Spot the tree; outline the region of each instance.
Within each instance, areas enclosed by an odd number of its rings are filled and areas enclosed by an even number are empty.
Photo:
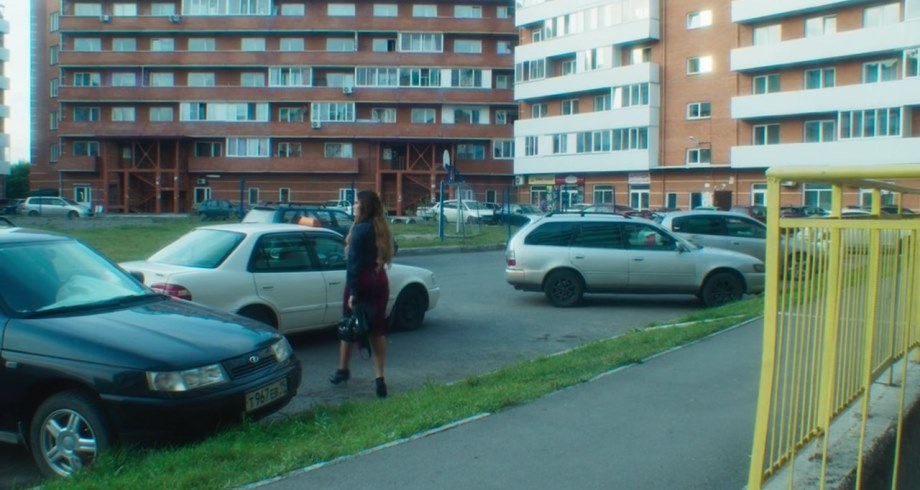
[[[5,196],[10,199],[23,198],[27,196],[30,188],[29,178],[30,170],[30,166],[28,162],[21,161],[18,163],[10,166],[11,174],[5,178]]]

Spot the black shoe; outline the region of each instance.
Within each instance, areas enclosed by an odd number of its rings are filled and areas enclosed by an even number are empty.
[[[346,381],[350,378],[350,371],[346,369],[337,369],[334,373],[330,375],[329,379],[330,383],[335,384],[339,384]]]
[[[387,387],[383,377],[379,377],[375,379],[376,385],[376,393],[377,397],[382,398],[386,398],[388,393],[387,392]]]

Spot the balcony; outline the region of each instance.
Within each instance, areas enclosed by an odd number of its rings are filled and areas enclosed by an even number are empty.
[[[920,19],[876,28],[854,30],[823,36],[796,39],[768,45],[739,48],[731,51],[731,70],[743,72],[793,65],[808,65],[820,62],[846,58],[854,58],[881,53],[891,53],[900,51],[907,47],[920,45]]]
[[[547,39],[542,41],[518,46],[515,50],[515,62],[535,60],[574,53],[595,47],[636,43],[660,39],[660,29],[659,20],[655,19],[644,19],[576,34]]]
[[[617,86],[649,82],[657,85],[659,81],[660,65],[651,63],[638,64],[584,72],[524,82],[515,84],[514,94],[515,100],[526,100],[601,89],[609,90],[611,86]]]
[[[920,137],[908,138],[889,137],[883,138],[839,141],[824,143],[802,143],[750,146],[736,146],[731,148],[731,168],[801,167],[808,166],[836,166],[851,165],[856,166],[898,164],[909,164],[917,162],[917,156],[920,152]]]
[[[768,2],[763,0],[734,0],[731,4],[731,10],[732,22],[738,23],[753,22],[777,17],[797,15],[818,10],[828,10],[863,3],[870,3],[871,0],[773,0]]]
[[[548,0],[543,2],[526,3],[521,7],[521,1],[517,2],[518,6],[515,20],[518,26],[524,26],[547,19],[556,17],[575,12],[582,11],[594,6],[599,2],[593,0],[555,1]],[[659,0],[649,0],[645,2],[634,1],[631,6],[625,1],[618,2],[614,1],[604,3],[610,3],[617,7],[622,7],[640,9],[647,6],[647,10],[651,12],[652,17],[658,18],[660,10]]]
[[[359,172],[359,159],[308,157],[299,157],[247,158],[212,158],[190,157],[188,161],[188,169],[190,173],[202,172],[213,173],[227,172],[240,173],[310,173],[356,174]]]
[[[558,133],[572,133],[588,131],[643,127],[656,128],[660,126],[660,111],[658,107],[646,106],[636,106],[608,111],[601,111],[570,115],[518,120],[516,124],[515,136],[519,137],[535,135],[537,136]]]
[[[81,156],[61,155],[57,164],[52,164],[52,167],[60,172],[98,172],[100,157]]]
[[[732,119],[752,119],[811,114],[834,113],[839,111],[920,105],[920,78],[907,79],[869,84],[849,85],[823,89],[787,91],[776,93],[733,97],[731,103]]]
[[[650,148],[646,150],[634,150],[603,153],[550,155],[515,157],[514,166],[514,174],[553,174],[563,171],[567,173],[601,173],[631,171],[647,171],[658,166],[657,157],[657,134],[654,144],[650,141]]]

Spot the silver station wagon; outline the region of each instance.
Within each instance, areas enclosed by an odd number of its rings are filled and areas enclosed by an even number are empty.
[[[614,293],[695,294],[708,306],[715,306],[741,299],[744,294],[758,294],[764,290],[764,265],[761,260],[741,253],[695,245],[648,220],[610,214],[566,213],[548,215],[523,227],[513,236],[506,249],[505,280],[517,289],[528,291],[542,291],[554,306],[567,307],[578,304],[585,293]]]

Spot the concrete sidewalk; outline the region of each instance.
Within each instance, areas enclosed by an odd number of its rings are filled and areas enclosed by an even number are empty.
[[[760,365],[762,318],[651,359],[643,363],[607,373],[590,382],[556,392],[529,404],[461,423],[452,428],[291,473],[280,478],[247,486],[274,490],[313,488],[353,490],[357,488],[390,489],[698,489],[703,490],[740,489],[747,484]]]

